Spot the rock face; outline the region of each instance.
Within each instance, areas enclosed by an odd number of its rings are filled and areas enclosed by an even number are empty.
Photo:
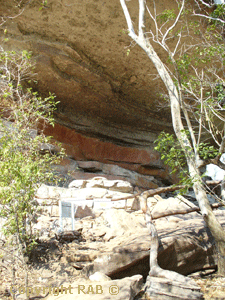
[[[35,227],[40,232],[40,236],[44,239],[48,239],[57,234],[59,227],[59,213],[55,204],[57,200],[73,196],[73,199],[80,199],[80,193],[93,200],[82,200],[81,206],[89,206],[90,201],[93,208],[100,198],[109,197],[105,206],[100,205],[91,211],[80,211],[75,224],[76,235],[65,232],[64,238],[71,241],[62,252],[61,263],[82,270],[82,274],[90,276],[97,272],[101,272],[112,278],[122,278],[139,274],[147,277],[149,270],[149,260],[150,238],[145,221],[145,217],[138,205],[134,206],[134,198],[126,206],[123,199],[117,208],[109,205],[115,196],[122,198],[132,194],[132,186],[119,180],[109,181],[104,178],[97,178],[90,180],[77,180],[71,183],[69,189],[42,186],[37,196],[42,212]],[[195,208],[194,204],[181,196],[173,198],[164,199],[159,196],[148,197],[148,202],[158,233],[160,241],[158,260],[160,267],[186,275],[199,270],[216,267],[216,257],[213,239],[200,214],[196,212],[185,214],[180,213],[190,208]],[[224,212],[218,209],[215,213],[221,225],[225,224]],[[71,225],[68,221],[63,227],[71,230]]]
[[[102,5],[102,2],[91,0],[84,2],[80,0],[75,3],[71,0],[65,1],[48,0],[46,5],[40,10],[41,5],[40,1],[32,1],[27,4],[19,3],[25,11],[16,18],[9,19],[0,28],[2,32],[7,28],[7,42],[2,42],[5,49],[21,50],[26,49],[32,51],[36,61],[37,85],[33,87],[43,95],[47,95],[49,91],[56,94],[56,100],[60,101],[56,117],[58,124],[54,130],[49,130],[58,140],[62,141],[68,152],[75,160],[93,160],[116,164],[149,175],[155,175],[165,179],[165,170],[153,148],[153,141],[161,130],[171,131],[170,112],[163,110],[158,112],[158,93],[162,91],[161,82],[151,80],[150,74],[155,73],[154,68],[145,54],[137,47],[133,48],[129,56],[127,56],[127,48],[131,42],[128,36],[122,32],[126,26],[125,19],[119,2],[114,2],[107,0]],[[0,11],[3,16],[14,16],[21,11],[16,8],[13,0],[0,2]],[[134,15],[137,10],[136,4],[131,1],[130,5]]]
[[[88,137],[84,135],[59,124],[57,124],[53,127],[49,127],[45,128],[45,134],[52,136],[57,140],[60,141],[70,159],[64,160],[64,165],[68,168],[72,165],[71,171],[77,170],[74,167],[74,159],[76,162],[78,168],[86,172],[100,173],[117,176],[122,176],[127,179],[130,178],[130,182],[135,185],[147,188],[153,188],[157,187],[150,183],[155,178],[149,178],[152,176],[159,180],[174,181],[176,178],[170,175],[167,168],[161,162],[159,153],[153,150],[153,146],[145,147],[132,147],[127,144],[127,146],[118,145],[114,143],[94,137]],[[138,172],[140,175],[133,173],[132,172]],[[122,169],[121,168],[130,170],[131,172]],[[115,166],[110,166],[111,163]]]

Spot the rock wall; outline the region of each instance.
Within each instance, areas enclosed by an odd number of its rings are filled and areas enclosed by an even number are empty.
[[[77,178],[77,169],[81,170],[85,172],[90,172],[108,175],[119,176],[124,177],[120,179],[128,180],[136,186],[147,188],[155,188],[158,187],[151,182],[155,180],[151,176],[156,178],[155,183],[157,183],[157,179],[169,182],[174,181],[176,178],[170,175],[167,168],[163,165],[158,152],[154,151],[153,147],[140,147],[122,146],[106,140],[102,140],[96,137],[89,137],[75,131],[59,124],[57,124],[53,127],[45,128],[45,133],[52,136],[58,141],[60,141],[65,149],[68,156],[62,163],[66,168],[73,172],[74,178]],[[132,171],[130,172],[123,169],[125,169]],[[77,163],[74,165],[74,160]]]
[[[26,49],[32,51],[36,64],[36,76],[37,84],[33,87],[43,96],[47,95],[49,91],[56,94],[56,100],[60,102],[56,115],[57,125],[55,129],[50,131],[66,148],[71,156],[77,160],[93,160],[110,163],[115,163],[136,171],[165,178],[165,169],[153,149],[153,142],[161,130],[171,131],[170,112],[165,108],[160,110],[158,94],[163,91],[163,86],[160,81],[153,80],[155,71],[153,66],[143,51],[137,47],[132,47],[128,57],[127,50],[131,42],[125,31],[126,25],[124,17],[119,1],[114,2],[110,1],[79,0],[75,2],[71,0],[48,0],[46,6],[41,7],[41,1],[21,2],[20,7],[25,10],[15,18],[7,18],[7,16],[16,16],[20,11],[13,0],[0,2],[0,10],[7,21],[0,27],[1,34],[8,40],[3,40],[2,44],[5,49],[21,50]],[[129,5],[135,22],[137,10],[135,2],[130,1]],[[164,57],[163,52],[159,51],[160,56]],[[8,33],[3,34],[6,28]]]

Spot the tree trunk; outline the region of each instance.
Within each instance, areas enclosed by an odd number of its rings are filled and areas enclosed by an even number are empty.
[[[190,161],[188,161],[188,165],[189,171],[190,176],[195,179],[193,186],[193,189],[195,194],[196,200],[197,200],[203,217],[206,224],[214,238],[216,243],[216,247],[218,258],[218,274],[223,275],[225,275],[225,232],[220,224],[216,218],[213,212],[207,197],[207,195],[203,185],[201,179],[199,172],[195,165]]]
[[[193,187],[195,194],[197,200],[202,214],[207,226],[210,230],[215,240],[218,254],[218,273],[221,275],[225,275],[225,233],[222,227],[216,218],[210,206],[200,175],[195,159],[195,155],[192,149],[192,147],[186,134],[184,128],[182,121],[181,114],[181,105],[182,99],[180,99],[178,91],[173,81],[161,60],[156,53],[153,48],[151,44],[143,38],[142,40],[136,39],[139,45],[144,49],[148,56],[154,64],[159,74],[167,89],[169,95],[170,101],[171,111],[173,126],[175,133],[179,141],[181,146],[185,153],[190,177],[194,179],[194,183]]]
[[[202,215],[216,242],[218,254],[218,273],[225,276],[225,232],[213,213],[208,200],[200,175],[197,164],[198,162],[198,158],[194,152],[192,146],[184,129],[181,115],[182,99],[175,84],[165,66],[155,51],[150,42],[143,34],[144,23],[144,14],[145,6],[143,6],[144,2],[139,0],[139,35],[136,35],[133,26],[126,4],[124,0],[120,0],[127,21],[129,32],[129,36],[145,51],[149,58],[153,63],[166,88],[167,89],[170,101],[173,129],[181,146],[185,153],[190,176],[194,181],[193,187]]]
[[[143,193],[141,197],[140,197],[143,204],[143,211],[146,217],[146,223],[151,237],[150,258],[150,271],[145,284],[145,293],[151,298],[168,300],[172,299],[183,300],[197,300],[204,299],[199,286],[195,282],[193,279],[184,276],[176,272],[162,269],[158,264],[158,259],[157,261],[158,253],[158,246],[159,248],[158,236],[156,228],[152,220],[152,216],[149,208],[147,204],[147,194]]]

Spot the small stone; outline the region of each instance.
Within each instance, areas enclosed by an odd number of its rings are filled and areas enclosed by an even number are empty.
[[[94,274],[89,276],[89,279],[92,281],[107,281],[111,280],[110,277],[109,277],[103,273],[99,272],[95,272]]]

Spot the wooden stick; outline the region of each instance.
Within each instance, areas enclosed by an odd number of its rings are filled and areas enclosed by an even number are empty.
[[[134,198],[143,194],[144,196],[146,195],[148,197],[152,196],[166,192],[170,192],[181,189],[185,187],[184,185],[176,185],[178,186],[173,185],[172,186],[164,187],[160,187],[156,189],[146,190],[148,191],[142,192],[138,192],[138,193],[131,196],[124,197],[122,198],[112,199],[111,201],[127,200],[128,199]]]

